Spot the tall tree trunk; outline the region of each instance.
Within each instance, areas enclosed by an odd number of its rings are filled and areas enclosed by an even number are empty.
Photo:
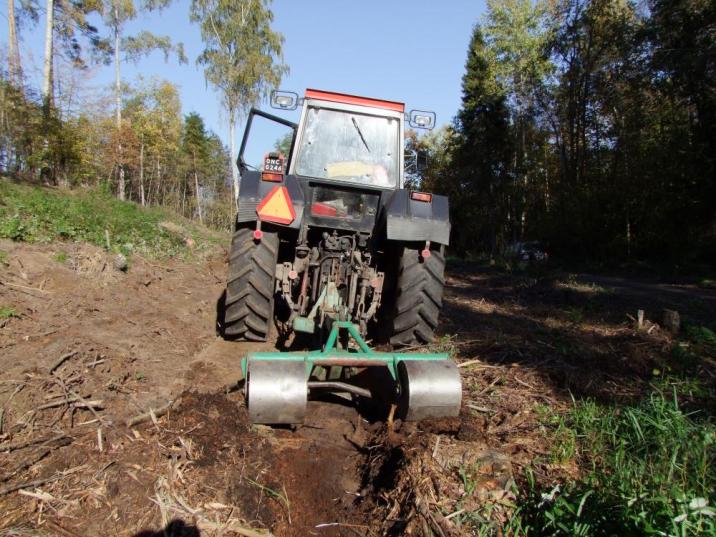
[[[140,149],[139,160],[140,168],[139,173],[140,193],[140,197],[141,205],[144,206],[146,205],[145,199],[144,176],[144,149],[143,136],[140,145]]]
[[[121,113],[121,84],[120,61],[120,34],[119,11],[116,1],[113,8],[114,14],[114,52],[115,74],[115,114],[118,145],[117,147],[118,163],[118,190],[117,195],[120,200],[125,200],[126,196],[125,189],[125,172],[122,160],[121,125],[122,120]]]
[[[157,153],[156,158],[156,179],[157,177],[156,185],[156,189],[155,198],[158,205],[163,205],[165,197],[165,189],[161,183],[161,167],[159,155]]]
[[[53,44],[54,22],[54,0],[46,0],[46,21],[45,44],[45,51],[43,77],[43,85],[42,90],[43,104],[48,111],[52,103],[53,95]]]
[[[22,85],[22,74],[18,43],[16,29],[16,22],[14,8],[14,0],[8,0],[8,23],[9,27],[8,40],[8,68],[10,81],[19,87]]]
[[[185,209],[186,201],[187,185],[187,181],[185,180],[183,181],[182,182],[182,188],[181,209],[181,215],[185,217],[186,217],[186,213]]]
[[[232,176],[232,191],[234,199],[233,203],[236,205],[237,203],[239,191],[239,171],[237,165],[237,160],[235,142],[235,126],[234,122],[236,114],[235,110],[231,109],[229,111],[229,128],[230,148],[230,152]]]
[[[199,187],[197,170],[196,163],[196,154],[193,150],[193,163],[194,173],[195,191],[195,195],[197,207],[200,222],[203,226],[203,218],[202,209],[200,201]]]

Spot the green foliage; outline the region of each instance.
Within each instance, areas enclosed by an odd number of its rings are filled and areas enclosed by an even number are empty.
[[[288,66],[282,63],[283,35],[271,29],[273,14],[270,8],[271,0],[191,0],[190,17],[193,22],[198,22],[205,47],[197,62],[204,67],[205,80],[215,87],[222,96],[223,105],[228,115],[231,161],[236,159],[234,128],[236,120],[252,106],[268,95],[269,90],[278,86],[284,74],[288,72]],[[233,195],[238,195],[239,182],[237,166],[231,165]]]
[[[291,150],[291,145],[293,138],[293,132],[288,132],[282,137],[275,141],[274,146],[274,150],[279,152],[283,154],[287,159],[289,155]]]
[[[10,307],[2,306],[0,306],[0,319],[9,319],[15,317],[19,317],[19,316],[14,308]]]
[[[576,440],[578,455],[585,470],[580,480],[556,485],[545,490],[537,486],[532,476],[528,475],[526,495],[515,516],[531,535],[582,535],[597,536],[620,535],[714,535],[716,531],[716,468],[712,465],[716,452],[716,427],[709,416],[685,412],[681,405],[684,384],[663,382],[647,399],[632,407],[603,406],[591,401],[578,401],[566,416],[549,417],[545,421],[551,428],[550,434],[568,429]]]
[[[613,264],[643,260],[668,264],[674,274],[686,266],[716,265],[716,204],[716,71],[710,59],[715,47],[711,29],[716,12],[713,3],[699,0],[652,0],[645,8],[633,2],[489,0],[487,14],[473,32],[463,82],[463,102],[454,125],[454,135],[443,142],[442,157],[433,165],[431,188],[451,196],[454,251],[466,256],[481,251],[495,256],[509,243],[525,240],[541,240],[557,258]]]
[[[24,242],[83,241],[99,246],[106,246],[105,229],[109,234],[112,249],[126,253],[137,253],[151,257],[161,257],[177,255],[189,255],[184,239],[178,234],[167,231],[158,224],[170,218],[161,209],[147,209],[130,202],[122,202],[96,190],[88,190],[71,193],[58,192],[51,189],[22,186],[0,179],[0,197],[5,202],[0,207],[0,237]],[[195,232],[194,238],[197,245],[206,243],[208,238]]]
[[[63,251],[60,251],[55,254],[54,259],[59,263],[64,263],[68,260],[68,256],[67,252]]]
[[[191,20],[199,23],[205,47],[197,62],[203,66],[206,80],[221,92],[231,121],[235,120],[235,114],[249,107],[267,95],[269,90],[279,84],[282,77],[288,70],[287,66],[281,63],[283,36],[271,29],[273,14],[269,8],[270,0],[192,0],[190,11]]]
[[[716,352],[716,333],[707,327],[703,326],[691,325],[686,327],[686,333],[689,339],[698,345],[704,346],[705,347],[712,352]]]
[[[0,250],[0,265],[7,265],[8,263],[8,255],[6,251]]]
[[[171,54],[174,53],[177,57],[179,63],[186,63],[187,60],[182,43],[172,43],[171,37],[165,36],[158,36],[146,31],[140,31],[137,35],[125,37],[122,42],[122,49],[125,54],[125,58],[136,63],[139,59],[156,50],[162,51],[165,61],[168,61]]]
[[[450,197],[454,247],[460,252],[467,253],[485,246],[493,250],[502,234],[503,224],[499,221],[509,179],[505,174],[510,157],[509,124],[509,114],[505,95],[498,83],[492,55],[488,49],[481,27],[477,25],[474,30],[469,47],[465,73],[462,83],[462,108],[458,114],[454,127],[445,136],[446,153],[435,160],[436,171],[427,173],[426,187]]]

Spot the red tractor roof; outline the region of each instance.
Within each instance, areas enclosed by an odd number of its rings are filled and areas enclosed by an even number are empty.
[[[318,90],[311,89],[307,89],[305,95],[305,99],[318,99],[333,102],[382,108],[403,113],[406,106],[402,103],[391,101],[375,99],[352,95]]]

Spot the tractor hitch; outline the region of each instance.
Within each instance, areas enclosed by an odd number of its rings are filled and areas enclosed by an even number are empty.
[[[427,418],[453,417],[459,414],[463,389],[458,369],[447,353],[412,353],[378,352],[371,349],[363,339],[357,326],[348,321],[334,321],[323,350],[306,352],[268,352],[250,353],[240,361],[245,380],[246,396],[250,419],[253,423],[276,424],[295,424],[303,422],[306,412],[308,397],[311,392],[325,391],[349,394],[354,397],[385,399],[397,405],[398,415],[407,420],[415,421]],[[362,387],[350,383],[350,371],[370,367],[386,367],[394,388],[385,394],[385,386]],[[357,349],[338,349],[339,335],[343,331],[355,342]],[[319,368],[331,369],[330,379],[320,381]],[[341,371],[336,375],[335,368]]]

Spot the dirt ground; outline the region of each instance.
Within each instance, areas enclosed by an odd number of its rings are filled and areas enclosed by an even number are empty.
[[[0,241],[7,258],[0,265],[0,306],[15,312],[0,322],[0,535],[118,535],[135,537],[237,535],[464,535],[460,515],[490,505],[490,522],[498,524],[515,506],[514,485],[528,464],[545,482],[578,474],[579,468],[550,457],[553,439],[547,432],[540,414],[546,406],[557,412],[570,404],[571,397],[588,396],[608,401],[637,399],[644,392],[657,369],[680,367],[668,360],[673,337],[658,325],[663,308],[671,307],[693,322],[713,323],[716,293],[627,285],[585,278],[568,279],[516,277],[459,265],[449,275],[439,344],[459,361],[464,387],[461,417],[413,424],[369,422],[349,405],[311,401],[306,425],[293,429],[249,425],[241,392],[239,358],[251,350],[273,350],[275,341],[259,345],[222,341],[216,334],[216,307],[225,282],[225,251],[194,262],[150,261],[135,256],[127,273],[116,271],[105,251],[83,244],[31,245]],[[633,324],[637,309],[644,309],[647,325],[638,330]],[[144,413],[146,420],[128,425],[127,420]]]

